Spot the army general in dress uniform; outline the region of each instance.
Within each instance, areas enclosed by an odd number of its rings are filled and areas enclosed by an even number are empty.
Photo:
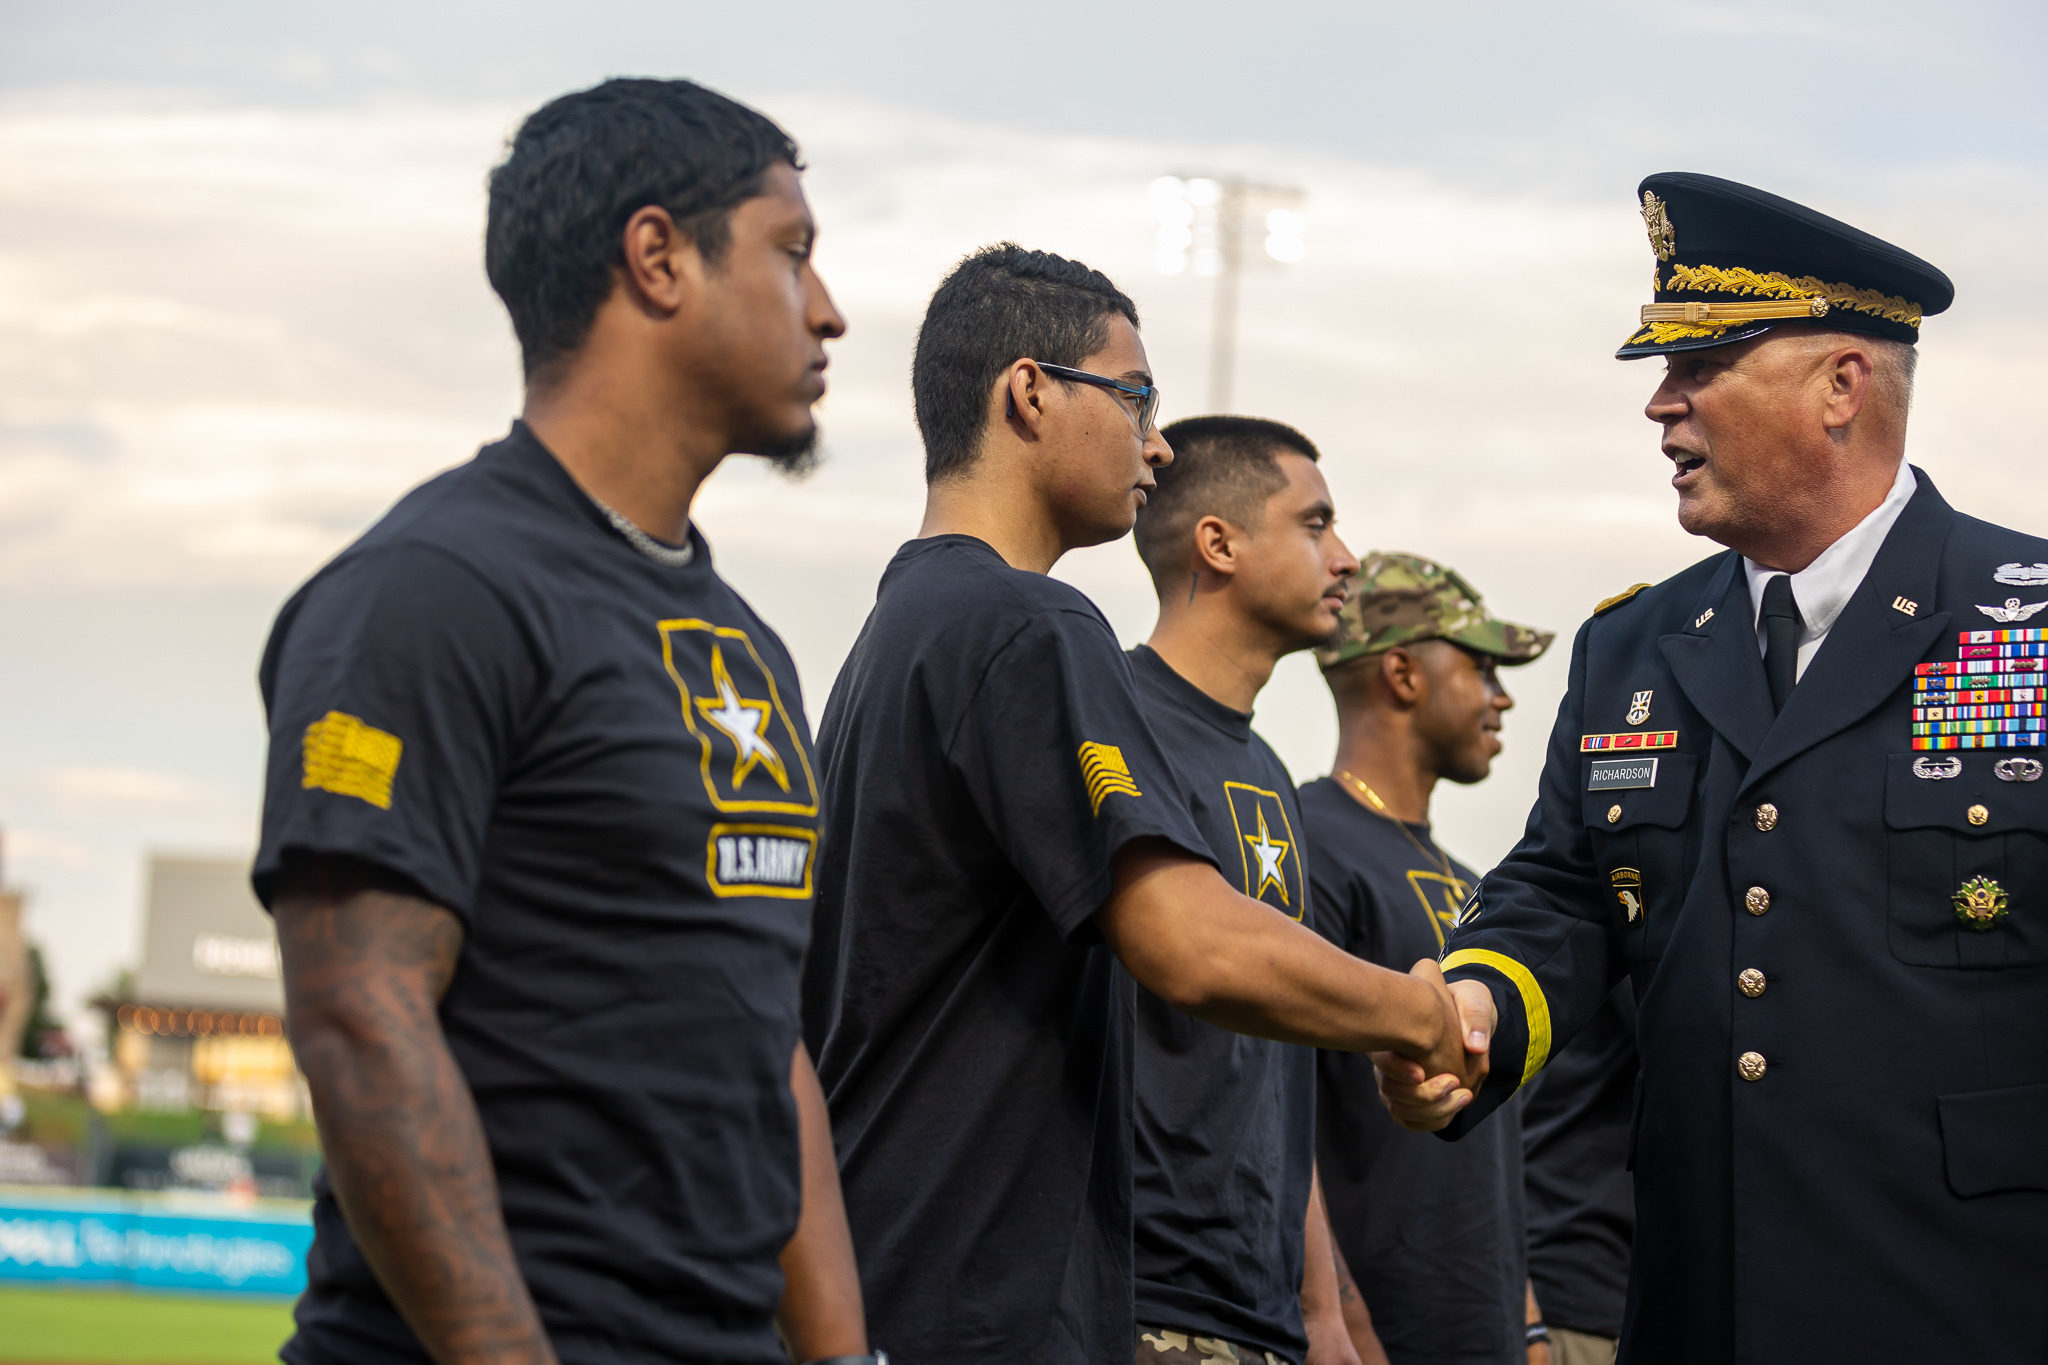
[[[1610,598],[1581,629],[1528,832],[1467,905],[1441,962],[1469,1017],[1493,1025],[1489,1075],[1474,1097],[1387,1063],[1381,1088],[1402,1122],[1456,1136],[1504,1102],[1586,1023],[1625,973],[1638,995],[1641,1065],[1630,1144],[1639,1215],[1622,1361],[2048,1361],[2048,781],[2043,780],[2042,666],[2048,651],[2048,542],[1958,513],[1906,459],[1906,420],[1919,322],[1951,303],[1950,281],[1910,253],[1777,196],[1706,176],[1669,173],[1642,182],[1642,204],[1656,258],[1656,297],[1619,353],[1667,361],[1646,415],[1661,425],[1685,528],[1730,548],[1665,581]]]

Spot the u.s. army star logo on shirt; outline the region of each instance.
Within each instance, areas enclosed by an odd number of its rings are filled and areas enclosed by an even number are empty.
[[[701,777],[714,808],[729,812],[774,812],[810,816],[818,811],[817,789],[806,748],[782,701],[773,676],[744,630],[690,618],[659,622],[664,664],[680,693],[682,719],[701,747]]]
[[[1237,834],[1244,894],[1279,909],[1298,921],[1303,915],[1302,865],[1299,846],[1278,793],[1237,782],[1223,783]]]

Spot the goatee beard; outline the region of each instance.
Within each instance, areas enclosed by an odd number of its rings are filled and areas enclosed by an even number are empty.
[[[780,442],[766,443],[752,453],[769,462],[775,471],[794,482],[804,481],[815,471],[822,459],[819,429],[815,424],[799,436],[791,437]]]

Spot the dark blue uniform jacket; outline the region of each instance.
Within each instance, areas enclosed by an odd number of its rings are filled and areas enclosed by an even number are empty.
[[[1959,631],[1997,627],[1979,607],[2048,596],[2006,566],[2048,563],[2048,543],[1956,513],[1917,470],[1919,487],[1783,709],[1773,717],[1740,556],[1723,552],[1597,616],[1580,629],[1535,808],[1522,841],[1484,883],[1446,947],[1447,976],[1484,981],[1501,1011],[1489,1081],[1445,1135],[1454,1138],[1500,1104],[1578,1031],[1626,972],[1639,999],[1641,1070],[1630,1143],[1639,1221],[1621,1359],[1639,1363],[1894,1360],[2048,1361],[2048,780],[2001,780],[2000,759],[2048,759],[2040,747],[1914,753],[1910,728],[1915,665],[1959,658]],[[1676,730],[1651,787],[1593,791],[1585,735]],[[1981,874],[2009,893],[2008,917],[1982,932],[1957,920],[1953,893]],[[1648,693],[1648,718],[1628,724],[1639,693]],[[1758,993],[1741,988],[1746,968],[1763,974]]]

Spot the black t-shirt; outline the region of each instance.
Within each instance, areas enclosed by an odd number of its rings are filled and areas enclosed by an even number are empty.
[[[1304,1227],[1314,1159],[1315,1051],[1309,1048],[1242,1036],[1182,1014],[1140,986],[1137,990],[1135,1177],[1136,1306],[1139,1323],[1237,1341],[1300,1362],[1307,1346],[1300,1307]],[[1150,648],[1140,645],[1131,655],[1140,698],[1171,762],[1189,808],[1227,882],[1291,918],[1301,921],[1309,908],[1300,817],[1290,776],[1278,757],[1251,728],[1251,717],[1221,704],[1184,679]]]
[[[788,1072],[800,1032],[798,978],[806,936],[819,798],[795,671],[780,641],[715,572],[701,538],[687,567],[662,567],[633,549],[522,424],[507,438],[412,492],[286,603],[261,667],[272,736],[256,887],[267,903],[287,850],[352,855],[395,872],[459,918],[466,934],[439,1021],[478,1107],[514,1252],[557,1352],[565,1362],[783,1361],[771,1320],[783,1290],[778,1260],[800,1213],[798,1134]],[[364,1262],[323,1182],[298,1329],[283,1355],[299,1365],[427,1358]]]
[[[907,543],[884,572],[875,607],[836,682],[821,721],[819,748],[828,814],[811,955],[804,974],[805,1025],[829,1100],[872,1336],[901,1365],[950,1365],[979,1358],[1084,1365],[1128,1357],[1133,1345],[1131,1269],[1131,989],[1091,922],[1110,891],[1113,855],[1131,839],[1153,835],[1207,857],[1136,696],[1128,663],[1104,619],[1078,590],[1048,577],[1011,568],[981,540],[950,534]]]
[[[1376,1330],[1394,1365],[1520,1365],[1527,1358],[1524,1334],[1526,1274],[1519,1105],[1511,1103],[1456,1144],[1400,1129],[1381,1106],[1370,1061],[1362,1055],[1325,1051],[1318,1054],[1318,1157],[1334,1234],[1367,1302]],[[1299,796],[1309,846],[1313,906],[1327,936],[1357,956],[1405,972],[1419,959],[1436,957],[1477,876],[1453,860],[1447,875],[1426,825],[1404,825],[1369,810],[1330,777],[1304,784]]]
[[[1637,1012],[1632,983],[1626,977],[1588,1023],[1529,1085],[1522,1109],[1530,1274],[1546,1323],[1614,1339],[1621,1333],[1630,1267],[1634,1217],[1633,1180],[1627,1169],[1634,1096],[1640,1067],[1636,1045]]]

